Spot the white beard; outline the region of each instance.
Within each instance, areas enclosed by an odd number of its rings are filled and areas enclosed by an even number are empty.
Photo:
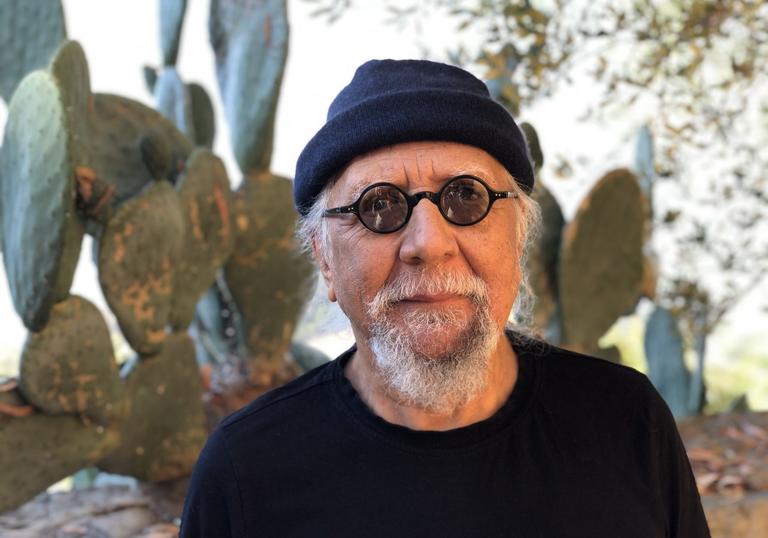
[[[371,336],[368,342],[373,354],[375,372],[379,382],[388,395],[403,404],[437,414],[450,414],[479,394],[487,385],[490,355],[497,345],[499,333],[492,320],[486,284],[477,277],[438,274],[428,279],[423,273],[411,278],[402,278],[385,286],[367,307],[371,322]],[[406,312],[396,323],[389,319],[395,303],[403,299],[421,293],[448,293],[462,295],[471,299],[475,312],[469,319],[461,312],[451,310]],[[432,334],[447,331],[454,334],[454,345],[437,353],[426,351]]]

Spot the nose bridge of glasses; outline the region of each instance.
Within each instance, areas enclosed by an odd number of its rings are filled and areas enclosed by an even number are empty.
[[[409,200],[411,207],[413,208],[423,199],[427,199],[434,204],[439,206],[439,194],[431,191],[422,191],[407,196]]]

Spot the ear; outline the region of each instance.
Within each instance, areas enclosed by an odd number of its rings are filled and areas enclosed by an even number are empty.
[[[313,256],[317,263],[327,288],[329,301],[333,302],[337,301],[332,273],[327,260],[327,253],[320,246],[317,238],[312,238],[312,248]]]

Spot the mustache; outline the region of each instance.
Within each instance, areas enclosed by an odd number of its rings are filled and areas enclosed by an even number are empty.
[[[476,305],[482,305],[488,302],[488,289],[486,283],[479,277],[475,275],[462,273],[435,273],[421,272],[419,273],[405,273],[384,285],[377,293],[368,305],[368,313],[373,317],[377,317],[389,311],[396,303],[417,295],[438,295],[447,294],[467,297]]]

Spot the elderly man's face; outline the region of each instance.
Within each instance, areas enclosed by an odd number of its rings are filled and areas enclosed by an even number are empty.
[[[478,315],[476,300],[453,292],[442,293],[421,284],[446,276],[475,281],[487,289],[488,318],[496,333],[502,331],[515,299],[520,279],[519,202],[514,199],[504,199],[496,202],[484,220],[471,226],[457,226],[446,221],[433,203],[423,200],[416,206],[407,225],[395,233],[378,234],[366,229],[353,214],[328,220],[331,254],[321,266],[332,300],[336,299],[350,320],[358,342],[369,341],[375,326],[382,321],[408,335],[416,349],[427,357],[439,357],[461,343],[464,328]],[[390,182],[410,193],[437,191],[453,176],[469,174],[479,177],[495,190],[513,190],[513,181],[504,167],[484,150],[462,144],[443,142],[414,142],[383,148],[364,155],[351,162],[331,190],[328,207],[351,204],[366,185],[378,182]],[[404,282],[411,283],[411,296],[386,305],[384,309],[372,307],[380,290]],[[452,322],[431,322],[446,314]],[[426,319],[428,323],[413,323],[414,319]]]

